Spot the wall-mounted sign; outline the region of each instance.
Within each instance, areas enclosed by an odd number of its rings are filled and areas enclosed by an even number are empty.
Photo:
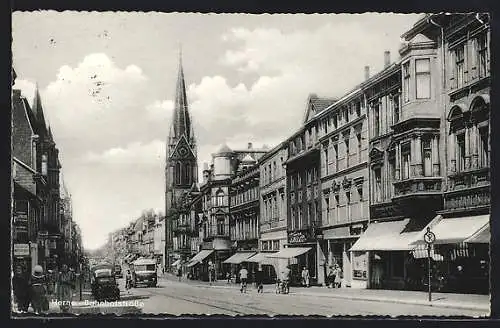
[[[354,278],[363,280],[367,279],[368,258],[366,252],[352,252],[353,266],[353,276]]]
[[[14,246],[13,252],[15,257],[19,256],[20,257],[29,256],[30,254],[30,249],[29,244],[16,244],[12,245]]]
[[[288,239],[289,239],[289,243],[302,243],[307,241],[307,238],[304,233],[300,232],[292,232],[294,233],[290,233]]]

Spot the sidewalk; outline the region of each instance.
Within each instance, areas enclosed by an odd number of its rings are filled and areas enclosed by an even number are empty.
[[[484,311],[488,316],[490,312],[490,295],[463,294],[443,293],[432,293],[432,301],[428,302],[428,293],[417,291],[381,290],[363,289],[343,288],[329,289],[325,287],[315,287],[306,288],[302,287],[291,287],[290,295],[309,296],[368,301],[409,304],[448,308],[473,310]],[[225,281],[217,281],[212,283],[212,286],[207,282],[196,280],[189,280],[183,277],[182,282],[191,285],[208,288],[239,289],[239,284],[229,284]],[[264,292],[275,292],[275,288],[274,284],[268,284],[264,286]],[[175,281],[179,279],[171,274],[165,274],[161,279]]]

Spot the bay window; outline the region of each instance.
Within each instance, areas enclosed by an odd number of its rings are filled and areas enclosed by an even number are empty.
[[[411,76],[410,71],[410,62],[407,62],[403,64],[402,75],[403,73],[403,87],[404,103],[409,102],[410,98],[410,80]]]
[[[430,65],[430,61],[429,57],[424,59],[416,59],[415,62],[416,86],[416,99],[429,99],[431,96],[431,82]]]
[[[423,170],[424,176],[432,176],[432,157],[431,140],[429,139],[426,139],[422,140],[422,150],[423,166]]]
[[[374,193],[374,199],[376,203],[381,202],[382,198],[382,189],[381,172],[381,168],[379,167],[373,169],[375,186],[374,187],[373,191]]]
[[[410,177],[410,172],[411,156],[410,145],[411,144],[407,143],[401,146],[401,153],[402,173],[402,178],[403,180],[411,178]]]

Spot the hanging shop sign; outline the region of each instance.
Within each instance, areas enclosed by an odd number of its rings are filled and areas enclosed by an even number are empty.
[[[293,232],[288,235],[289,243],[293,244],[294,243],[303,243],[307,241],[307,236],[302,232]]]
[[[14,253],[14,257],[22,257],[29,256],[30,254],[30,248],[29,244],[14,244],[13,253]]]

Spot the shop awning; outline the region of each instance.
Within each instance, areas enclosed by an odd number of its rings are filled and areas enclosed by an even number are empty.
[[[431,231],[435,234],[436,238],[434,244],[452,244],[461,243],[467,240],[475,240],[475,236],[477,236],[477,240],[485,240],[486,229],[488,229],[490,215],[482,215],[480,216],[474,216],[454,218],[446,218],[442,219],[433,226],[435,227],[431,227]],[[417,240],[417,243],[423,243],[423,240]],[[484,242],[489,243],[489,240]]]
[[[258,263],[266,265],[272,265],[273,263],[272,259],[271,259],[266,256],[274,253],[258,253],[256,254],[248,259],[247,258],[247,262]]]
[[[487,224],[470,237],[465,240],[465,243],[490,243],[491,237],[490,226],[491,225]]]
[[[412,232],[403,232],[403,231],[410,221],[410,219],[405,219],[403,220],[375,223],[370,224],[367,229],[350,249],[350,251],[385,251],[408,250],[415,248],[416,247],[409,244],[413,242],[420,231]]]
[[[215,251],[213,250],[201,250],[200,252],[193,257],[187,265],[187,267],[189,267],[193,266],[202,261],[207,257]]]
[[[312,247],[288,247],[281,250],[276,253],[271,253],[267,255],[266,256],[266,257],[271,258],[280,258],[289,259],[294,258],[307,252],[312,249],[310,248]]]
[[[176,266],[180,264],[181,260],[182,259],[177,259],[176,261],[172,263],[172,266]]]
[[[239,264],[246,261],[251,257],[257,253],[254,252],[238,252],[236,253],[224,261],[222,262],[224,263],[235,264]]]

